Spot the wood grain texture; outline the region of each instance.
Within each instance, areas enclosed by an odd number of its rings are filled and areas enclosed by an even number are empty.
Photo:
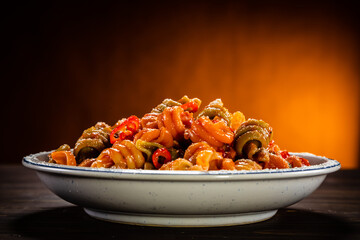
[[[17,165],[0,165],[0,239],[103,239],[206,239],[305,239],[309,240],[316,239],[360,239],[360,170],[343,170],[329,175],[320,188],[307,198],[289,207],[282,209],[272,218],[264,222],[248,225],[227,227],[199,228],[194,229],[186,228],[162,228],[124,225],[97,220],[86,215],[82,208],[63,201],[52,193],[42,184],[33,171]]]

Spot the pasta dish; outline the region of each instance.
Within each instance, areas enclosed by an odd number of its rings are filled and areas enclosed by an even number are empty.
[[[288,153],[288,151],[280,149],[273,139],[273,131],[271,126],[263,120],[250,118],[246,119],[243,113],[239,111],[232,113],[225,107],[220,98],[211,102],[200,111],[201,100],[197,98],[191,99],[185,96],[178,100],[167,99],[140,118],[134,115],[120,120],[111,126],[103,122],[99,122],[84,131],[77,141],[73,149],[69,145],[65,144],[49,154],[49,162],[53,163],[83,167],[102,168],[135,169],[180,170],[196,170],[200,171],[219,170],[253,170],[302,167],[310,165],[308,160]]]

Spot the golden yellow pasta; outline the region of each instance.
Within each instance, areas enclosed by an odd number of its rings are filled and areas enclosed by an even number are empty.
[[[240,159],[235,161],[235,169],[238,170],[260,170],[262,169],[261,165],[254,161],[249,159]]]
[[[218,159],[211,162],[210,161],[210,165],[209,170],[236,170],[235,167],[235,162],[230,158],[221,158],[223,159]]]
[[[208,144],[209,143],[202,141],[204,142],[199,142],[191,144],[186,150],[184,154],[184,158],[188,160],[194,164],[196,164],[196,158],[200,151],[207,150],[215,151],[215,149]]]
[[[138,169],[143,167],[145,163],[145,159],[141,151],[138,150],[133,142],[129,140],[117,141],[111,148],[104,149],[90,167],[108,167],[126,169],[124,168],[133,169]]]
[[[221,154],[215,151],[211,150],[202,150],[197,154],[196,159],[196,165],[201,167],[202,170],[206,170],[206,171],[210,169],[210,166],[211,162],[221,160],[222,158]]]
[[[159,129],[145,128],[141,130],[134,136],[134,140],[135,142],[139,139],[144,140],[142,141],[153,142],[158,143],[168,148],[172,147],[174,144],[173,136],[172,135],[164,126]]]
[[[233,142],[234,137],[234,133],[228,125],[223,121],[214,121],[210,120],[207,116],[203,116],[198,119],[192,122],[191,126],[186,131],[185,137],[189,139],[193,142],[197,142],[206,141],[210,145],[216,148],[220,148],[225,144],[229,144]]]
[[[193,164],[191,162],[187,160],[182,158],[179,158],[175,160],[165,164],[160,167],[159,170],[190,170],[193,166]]]

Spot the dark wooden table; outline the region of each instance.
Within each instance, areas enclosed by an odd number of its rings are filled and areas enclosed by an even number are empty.
[[[311,195],[300,202],[284,209],[280,209],[274,217],[266,221],[254,224],[228,227],[198,228],[169,228],[134,226],[101,221],[88,216],[81,207],[75,206],[62,200],[49,191],[40,181],[34,171],[19,165],[0,165],[0,239],[82,239],[86,240],[91,239],[103,240],[108,239],[164,239],[168,240],[175,239],[307,239],[360,239],[360,170],[341,170],[328,176],[322,186]]]

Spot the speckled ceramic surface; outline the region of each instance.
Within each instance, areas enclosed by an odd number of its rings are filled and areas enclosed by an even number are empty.
[[[48,188],[64,200],[83,207],[89,215],[99,219],[123,223],[145,225],[168,226],[190,226],[194,227],[207,226],[221,226],[254,223],[268,219],[275,215],[277,209],[291,205],[306,197],[318,188],[328,174],[341,168],[337,161],[307,153],[293,153],[309,160],[311,166],[307,167],[287,169],[275,169],[251,171],[211,171],[207,172],[193,171],[173,171],[114,169],[100,169],[59,165],[46,162],[49,151],[24,157],[23,166],[36,170],[39,177]]]

